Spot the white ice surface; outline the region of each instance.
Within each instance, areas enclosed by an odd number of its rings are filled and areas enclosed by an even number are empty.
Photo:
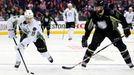
[[[24,58],[26,62],[27,66],[29,70],[35,73],[35,75],[134,75],[134,70],[129,69],[122,58],[117,48],[116,48],[112,45],[107,48],[96,55],[94,56],[88,64],[86,69],[84,70],[82,69],[80,65],[71,70],[65,70],[61,68],[63,65],[66,66],[72,66],[80,62],[85,54],[86,48],[82,48],[81,45],[81,36],[83,35],[74,35],[74,37],[72,41],[68,41],[66,35],[63,40],[62,38],[62,35],[51,35],[49,39],[47,38],[46,37],[46,41],[48,48],[48,50],[52,56],[54,60],[54,63],[49,63],[47,59],[42,57],[37,51],[36,48],[32,42],[25,51]],[[16,70],[14,67],[15,61],[15,52],[14,47],[15,45],[12,39],[10,39],[6,36],[2,36],[1,34],[0,39],[0,75],[25,75],[27,74],[25,69],[23,63],[21,64],[20,68]],[[133,62],[134,62],[134,35],[132,35],[128,38],[123,38],[124,43],[127,45],[129,51]],[[110,43],[112,43],[106,38],[97,50],[98,50]],[[90,37],[88,41],[91,42],[91,38],[93,37]],[[17,43],[19,40],[19,36],[17,39]]]

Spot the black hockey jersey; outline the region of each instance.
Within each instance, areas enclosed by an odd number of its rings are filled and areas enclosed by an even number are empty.
[[[85,28],[85,38],[87,39],[89,36],[93,28],[93,25],[95,25],[95,30],[99,30],[101,32],[105,32],[103,33],[108,32],[109,32],[113,30],[117,30],[118,23],[121,23],[123,28],[127,28],[128,26],[127,22],[126,22],[125,18],[122,14],[117,11],[112,10],[105,8],[104,9],[104,14],[101,16],[97,15],[96,12],[97,11],[92,12],[91,16],[87,18],[89,19],[86,21]]]
[[[41,18],[41,22],[43,26],[44,24],[46,26],[51,24],[49,23],[53,20],[57,26],[57,24],[56,20],[49,14],[47,17],[44,13]]]

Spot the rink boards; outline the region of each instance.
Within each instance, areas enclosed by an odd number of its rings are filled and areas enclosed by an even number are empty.
[[[67,32],[68,30],[65,28],[66,26],[65,26],[65,22],[64,21],[57,21],[58,22],[58,26],[56,26],[54,22],[51,22],[51,31],[50,32],[51,34],[67,34]],[[79,23],[75,25],[75,30],[74,30],[74,34],[84,34],[85,31],[84,31],[84,28],[86,21],[79,21]],[[0,21],[0,35],[7,35],[9,33],[7,32],[7,22],[6,21]],[[118,28],[121,31],[121,34],[123,31],[122,31],[122,26],[120,24]],[[131,33],[134,34],[134,30],[131,30]],[[19,34],[19,32],[18,29],[17,29],[17,34]],[[46,30],[44,31],[44,34],[46,34]],[[92,31],[93,34],[94,30]],[[18,28],[18,27],[17,28]]]

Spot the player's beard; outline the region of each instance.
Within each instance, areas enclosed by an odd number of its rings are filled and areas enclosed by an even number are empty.
[[[100,16],[102,16],[104,13],[104,8],[101,6],[97,7],[96,8],[96,14]]]

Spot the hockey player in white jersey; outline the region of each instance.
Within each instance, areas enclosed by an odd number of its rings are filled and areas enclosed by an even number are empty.
[[[52,63],[53,62],[53,58],[52,58],[47,50],[47,48],[44,37],[43,36],[41,27],[39,22],[34,19],[33,12],[30,10],[26,10],[24,14],[24,17],[19,18],[19,24],[20,24],[19,26],[21,30],[22,33],[24,33],[20,35],[22,35],[21,38],[20,42],[16,47],[16,49],[19,49],[21,52],[23,56],[24,50],[32,41],[34,43],[37,49],[41,54],[42,56],[47,58],[49,61],[50,62]],[[15,68],[19,68],[19,67],[21,63],[21,58],[19,53],[18,50],[16,50],[17,52],[16,57],[16,61]]]
[[[67,8],[66,8],[63,14],[63,18],[66,24],[66,28],[68,29],[68,33],[69,39],[67,40],[72,40],[72,37],[75,26],[75,23],[78,23],[78,14],[76,9],[74,8],[73,7],[71,3],[70,2],[67,6],[69,7]]]
[[[132,27],[132,23],[134,19],[134,14],[132,6],[131,8],[130,6],[127,12],[125,12],[124,17],[125,17],[127,22],[129,25],[129,27],[130,25],[132,30],[133,28]]]
[[[18,22],[18,18],[20,17],[17,16],[14,16],[10,17],[7,21],[7,23],[8,35],[9,33],[8,37],[11,38],[16,38],[16,30]]]
[[[18,25],[20,25],[20,23],[24,21],[24,19],[23,10],[20,10],[19,13],[19,15],[15,14],[7,20],[7,24],[8,36],[10,38],[16,38],[16,30]]]

